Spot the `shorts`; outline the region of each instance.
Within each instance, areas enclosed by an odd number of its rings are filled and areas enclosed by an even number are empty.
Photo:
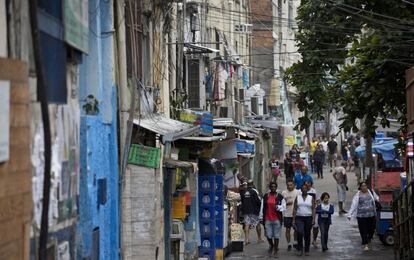
[[[338,202],[345,202],[346,198],[346,185],[344,184],[338,184],[337,187]]]
[[[336,158],[335,154],[330,154],[329,152],[328,157],[328,159],[329,161],[336,160]]]
[[[244,223],[248,225],[256,226],[260,223],[259,216],[257,215],[251,214],[247,214],[245,215],[244,216]]]
[[[271,239],[272,238],[279,239],[281,234],[281,230],[282,226],[280,221],[278,220],[274,221],[270,221],[266,220],[265,223],[265,231],[266,237]]]
[[[284,227],[287,228],[292,228],[293,217],[284,217],[284,222],[283,220],[284,224]]]

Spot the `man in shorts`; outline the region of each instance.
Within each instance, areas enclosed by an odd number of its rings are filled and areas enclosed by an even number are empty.
[[[261,212],[260,218],[264,220],[265,226],[265,231],[267,239],[269,244],[269,248],[268,252],[270,257],[272,255],[277,258],[278,256],[278,248],[281,231],[283,218],[282,212],[284,212],[286,208],[286,202],[281,194],[277,192],[277,183],[271,182],[269,186],[270,191],[266,193],[263,197],[260,214]]]
[[[292,250],[291,236],[292,222],[292,218],[293,208],[294,202],[297,196],[301,193],[300,191],[295,189],[295,185],[293,181],[294,180],[288,180],[287,183],[287,189],[282,192],[282,196],[283,196],[286,202],[286,209],[284,213],[283,222],[284,222],[284,226],[286,229],[285,237],[288,244],[288,251]]]
[[[347,185],[347,179],[346,168],[347,164],[346,162],[342,162],[341,166],[336,167],[334,171],[333,176],[337,183],[338,204],[339,210],[339,214],[343,214],[348,212],[344,210],[344,205],[346,197]]]
[[[245,245],[250,243],[249,238],[249,234],[250,228],[254,228],[260,223],[259,216],[261,204],[261,200],[259,196],[257,191],[255,191],[253,187],[248,187],[246,182],[242,182],[242,188],[240,192],[241,202],[241,212],[244,219]],[[259,237],[259,243],[261,238]]]

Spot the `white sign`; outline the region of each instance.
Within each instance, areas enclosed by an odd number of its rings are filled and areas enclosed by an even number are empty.
[[[9,129],[10,121],[9,123],[10,103],[10,82],[8,81],[0,80],[0,162],[6,162],[9,158]]]

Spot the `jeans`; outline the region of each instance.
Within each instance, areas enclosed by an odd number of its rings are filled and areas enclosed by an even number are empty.
[[[318,176],[319,177],[323,177],[323,162],[319,161],[315,161],[315,164],[316,172]]]
[[[273,239],[278,239],[280,238],[281,230],[282,226],[280,221],[279,220],[273,221],[266,220],[265,223],[265,229],[266,237],[270,239],[275,238]]]
[[[295,219],[296,225],[297,236],[298,244],[298,250],[301,251],[309,252],[310,246],[311,235],[312,223],[312,217],[310,216],[308,217],[296,216],[296,221]],[[303,239],[305,242],[305,249],[303,246]]]
[[[324,250],[328,249],[327,245],[328,241],[328,236],[330,224],[327,222],[321,222],[320,221],[319,226],[321,237],[321,241],[322,249]]]
[[[367,245],[372,239],[375,231],[376,225],[376,220],[375,216],[371,217],[367,217],[363,218],[358,217],[357,219],[359,231],[362,239],[362,245]]]

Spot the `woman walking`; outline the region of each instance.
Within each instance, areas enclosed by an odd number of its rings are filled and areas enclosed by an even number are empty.
[[[260,213],[260,219],[264,219],[265,228],[265,232],[269,245],[269,251],[268,249],[269,256],[273,255],[276,259],[278,256],[278,251],[279,241],[281,233],[283,217],[282,213],[286,210],[286,202],[282,195],[277,192],[277,183],[271,182],[269,186],[270,191],[263,196]]]
[[[318,222],[321,235],[322,252],[323,251],[324,252],[328,249],[327,245],[328,241],[328,238],[329,228],[332,223],[331,218],[331,216],[334,212],[334,206],[329,202],[330,196],[328,193],[324,192],[321,196],[320,200],[323,202],[316,207],[316,212],[318,215]]]
[[[352,202],[351,208],[347,216],[349,220],[352,218],[357,218],[358,226],[362,241],[362,246],[364,251],[370,250],[370,244],[373,237],[376,225],[376,207],[375,202],[379,200],[378,195],[374,192],[369,190],[366,183],[362,182],[359,187],[359,191],[354,195]]]
[[[296,227],[298,242],[298,256],[302,256],[304,252],[307,257],[309,254],[311,235],[311,231],[312,227],[315,223],[315,200],[312,196],[308,194],[308,187],[305,183],[301,188],[302,194],[295,199],[293,213],[293,226],[297,226]],[[305,246],[302,245],[304,240]]]

